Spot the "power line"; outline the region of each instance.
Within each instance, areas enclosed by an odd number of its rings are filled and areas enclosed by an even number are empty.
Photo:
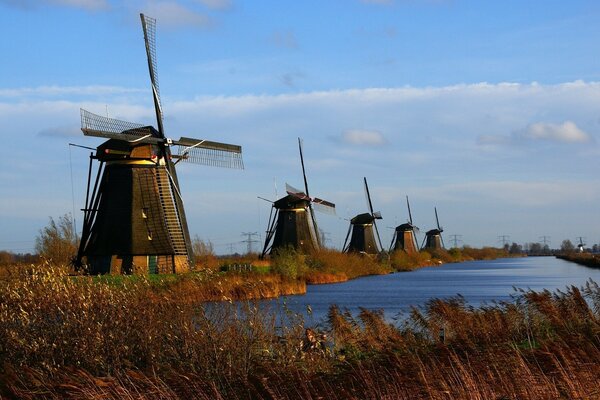
[[[550,236],[542,235],[544,236],[540,236],[540,239],[544,245],[545,246],[549,245],[551,237]]]
[[[463,235],[456,234],[452,234],[454,235],[450,235],[450,240],[453,244],[454,249],[455,248],[458,248],[458,243],[460,242],[464,242],[461,240],[462,236]]]
[[[502,242],[503,246],[505,246],[509,243],[510,239],[510,235],[499,235],[498,237],[498,241],[501,242]]]
[[[241,235],[243,236],[247,236],[247,239],[242,241],[242,242],[247,244],[247,253],[252,253],[252,247],[253,243],[258,243],[261,241],[252,238],[254,237],[258,237],[259,236],[258,232],[242,232]]]

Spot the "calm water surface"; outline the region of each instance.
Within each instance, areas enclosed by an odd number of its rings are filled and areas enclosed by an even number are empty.
[[[305,295],[290,296],[273,302],[283,302],[293,311],[306,314],[307,306],[312,307],[312,314],[307,322],[318,322],[325,316],[331,304],[335,304],[356,314],[360,307],[371,309],[384,309],[387,318],[404,314],[413,306],[423,306],[430,298],[447,298],[461,294],[469,304],[476,305],[510,299],[510,295],[515,293],[514,287],[525,289],[541,290],[563,289],[570,285],[583,286],[588,279],[592,279],[600,284],[600,269],[593,269],[551,257],[527,257],[449,264],[437,267],[427,267],[415,271],[365,277],[342,283],[322,285],[309,285]]]

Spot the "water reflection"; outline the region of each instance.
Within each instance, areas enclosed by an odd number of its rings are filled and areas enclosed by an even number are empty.
[[[291,310],[306,315],[308,323],[321,321],[325,316],[331,304],[336,304],[342,309],[347,308],[354,314],[359,313],[359,307],[370,309],[383,309],[387,317],[406,314],[412,306],[421,306],[432,298],[448,298],[461,294],[467,303],[475,306],[496,301],[509,300],[511,295],[515,293],[514,288],[541,290],[563,289],[569,285],[583,286],[589,278],[600,283],[600,269],[592,269],[552,257],[531,257],[449,264],[438,267],[429,267],[410,272],[405,272],[379,276],[372,276],[336,284],[309,286],[306,294],[264,302],[271,305],[283,303]],[[313,313],[306,313],[309,306]]]

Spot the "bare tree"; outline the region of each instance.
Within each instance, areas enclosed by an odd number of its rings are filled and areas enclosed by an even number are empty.
[[[561,251],[565,253],[570,253],[575,251],[575,247],[572,242],[568,239],[564,240],[563,240],[561,244]]]
[[[74,228],[73,219],[69,213],[59,217],[57,222],[51,216],[48,225],[40,230],[39,234],[36,238],[35,248],[37,253],[43,258],[50,259],[56,263],[68,263],[73,259],[77,252],[79,239]]]

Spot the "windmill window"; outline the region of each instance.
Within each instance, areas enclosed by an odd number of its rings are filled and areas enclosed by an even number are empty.
[[[148,209],[149,208],[146,207],[142,208],[142,218],[147,219]]]

